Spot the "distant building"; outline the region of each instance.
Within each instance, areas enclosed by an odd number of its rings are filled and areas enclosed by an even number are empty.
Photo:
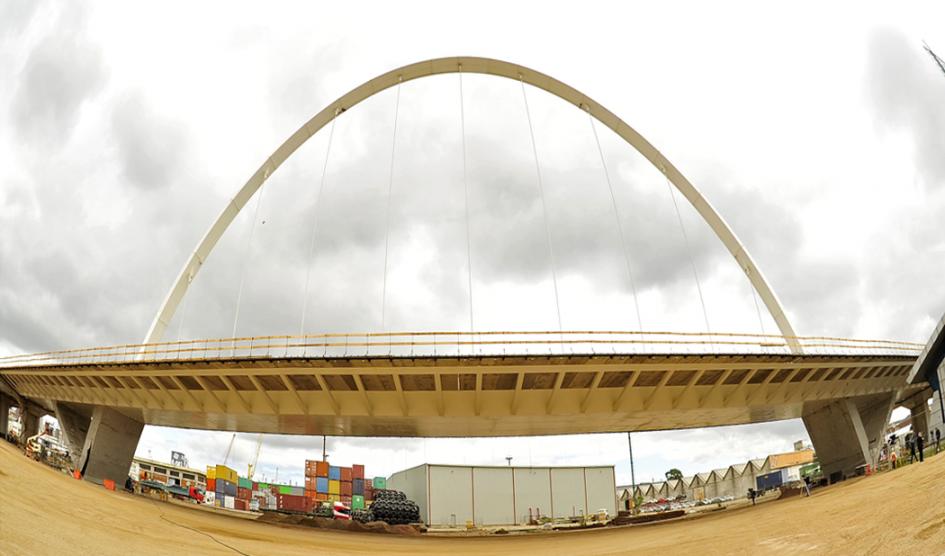
[[[759,476],[766,485],[773,481],[779,484],[787,484],[801,480],[801,467],[814,461],[814,453],[812,449],[770,455],[764,459],[755,459],[748,462],[676,480],[672,480],[637,484],[635,491],[644,503],[662,499],[671,500],[683,495],[686,500],[707,500],[729,496],[736,498],[745,498],[749,488],[759,488]],[[627,509],[632,498],[630,485],[617,486],[617,497],[620,509]]]
[[[190,486],[195,486],[206,491],[206,476],[205,472],[194,469],[143,458],[134,457],[129,475],[136,480],[152,480],[169,485]]]

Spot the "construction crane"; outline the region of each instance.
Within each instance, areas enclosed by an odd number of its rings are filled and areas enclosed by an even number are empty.
[[[923,42],[923,46],[927,53],[931,56],[933,60],[945,75],[945,62],[938,56],[935,53],[928,45],[927,43]]]
[[[247,479],[253,480],[256,469],[257,463],[259,458],[262,441],[263,437],[261,432],[258,436],[257,441],[256,451],[252,460],[248,465],[248,470]]]
[[[223,465],[225,466],[226,465],[232,449],[235,440],[236,434],[234,432],[229,443],[225,456],[223,460]]]

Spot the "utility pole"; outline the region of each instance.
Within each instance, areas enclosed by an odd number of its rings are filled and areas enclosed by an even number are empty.
[[[507,465],[510,466],[511,464],[511,460],[514,458],[511,456],[506,456],[505,458],[507,461]]]
[[[322,461],[327,461],[326,444],[326,437],[327,436],[323,435],[323,451]]]
[[[633,503],[633,514],[637,513],[637,508],[635,490],[636,490],[635,481],[635,476],[633,456],[631,432],[629,430],[627,433],[629,452],[630,458],[631,480],[631,499]]]

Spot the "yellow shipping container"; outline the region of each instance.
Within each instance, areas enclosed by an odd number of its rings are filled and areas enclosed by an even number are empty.
[[[216,467],[214,466],[207,466],[206,478],[209,479],[215,479],[216,477]]]
[[[236,471],[227,467],[223,465],[217,465],[215,471],[216,479],[221,479],[235,484],[238,483],[238,475]]]
[[[769,460],[771,470],[806,464],[812,462],[814,457],[814,453],[812,449],[798,451],[778,454],[769,455]]]
[[[330,502],[335,502],[340,501],[340,495],[336,494],[331,494],[327,495],[327,501]]]
[[[336,495],[340,495],[340,481],[336,480],[329,480],[328,485],[328,490],[329,494]]]

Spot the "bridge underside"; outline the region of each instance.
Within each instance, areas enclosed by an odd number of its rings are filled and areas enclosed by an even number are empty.
[[[177,361],[0,369],[22,394],[37,399],[109,407],[138,423],[188,428],[293,434],[443,437],[536,435],[673,429],[763,422],[804,416],[809,403],[923,389],[924,385],[907,386],[904,380],[915,358],[886,356],[695,355],[576,356],[535,356],[271,359]]]

